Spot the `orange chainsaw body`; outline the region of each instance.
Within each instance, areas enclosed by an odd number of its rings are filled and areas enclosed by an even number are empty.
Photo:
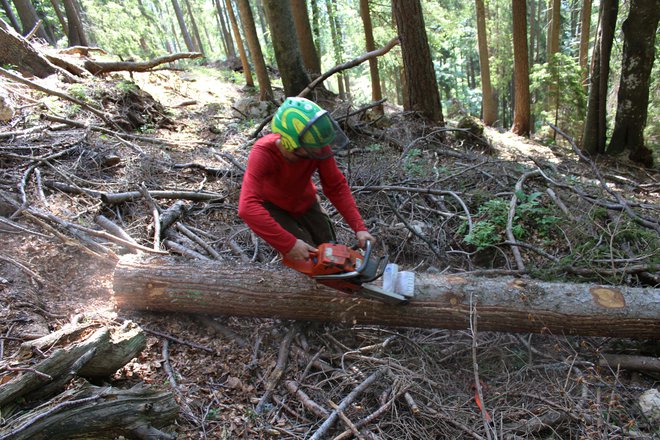
[[[397,293],[386,291],[381,288],[370,283],[383,275],[387,260],[387,256],[371,258],[372,247],[371,242],[367,240],[364,252],[351,248],[345,245],[330,243],[324,243],[317,246],[318,253],[310,254],[307,260],[290,260],[284,257],[283,264],[310,277],[317,282],[348,294],[353,294],[391,304],[405,304],[408,299]]]
[[[359,251],[352,249],[345,245],[330,243],[324,243],[317,246],[318,252],[315,254],[310,254],[309,258],[305,260],[292,260],[284,258],[283,263],[289,267],[313,278],[320,283],[341,291],[348,293],[354,293],[361,289],[361,283],[351,282],[351,279],[323,279],[323,276],[353,273],[363,264],[364,257]]]

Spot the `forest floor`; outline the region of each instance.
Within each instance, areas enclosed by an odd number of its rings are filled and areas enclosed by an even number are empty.
[[[659,357],[659,342],[573,336],[413,329],[287,322],[273,319],[213,318],[214,324],[195,316],[118,310],[113,302],[112,279],[115,258],[126,250],[107,241],[94,248],[62,225],[28,215],[14,216],[5,203],[0,228],[0,361],[11,361],[20,343],[56,330],[74,319],[112,324],[131,319],[148,332],[147,348],[113,377],[114,386],[143,382],[163,388],[176,386],[182,410],[175,426],[164,429],[184,439],[307,439],[321,426],[329,410],[384,364],[390,371],[350,405],[328,438],[432,439],[445,438],[504,438],[574,439],[659,438],[658,426],[640,411],[639,395],[660,385],[659,372],[615,369],[602,362],[605,353]],[[379,239],[380,249],[407,270],[461,272],[658,287],[658,235],[645,222],[658,223],[660,181],[657,170],[644,169],[623,161],[599,161],[600,177],[565,141],[551,147],[488,128],[483,139],[457,131],[441,131],[389,105],[386,119],[375,121],[360,112],[343,120],[354,147],[350,155],[339,158],[368,226]],[[152,102],[115,77],[67,88],[69,92],[103,105],[122,125],[132,112],[140,123],[132,138],[50,121],[43,116],[56,114],[69,121],[91,121],[84,110],[16,84],[4,83],[18,109],[15,118],[0,127],[0,134],[44,126],[37,130],[0,138],[0,191],[21,203],[22,190],[30,206],[69,222],[92,228],[99,213],[121,225],[139,243],[152,247],[151,211],[142,199],[112,206],[74,188],[110,192],[135,190],[142,184],[149,189],[192,190],[222,193],[222,200],[190,204],[186,222],[219,252],[222,264],[277,264],[273,251],[256,239],[235,215],[241,175],[251,143],[250,135],[271,110],[254,101],[254,93],[235,84],[234,74],[208,67],[184,72],[135,73],[131,78],[156,100]],[[542,252],[524,250],[524,268],[517,264],[504,238],[509,201],[523,174],[543,170],[525,178],[516,236]],[[294,336],[288,367],[261,414],[255,412],[287,335]],[[374,184],[455,190],[456,197],[438,197],[407,192],[371,193],[363,188]],[[290,380],[323,408],[314,414],[302,396],[286,389]],[[607,208],[618,201],[608,188],[623,194],[634,212]],[[484,413],[475,402],[475,370],[483,387]],[[329,206],[343,241],[352,236]],[[554,202],[547,191],[550,180],[561,203]],[[336,117],[356,111],[336,105]],[[169,238],[191,248],[195,245],[175,235]],[[327,93],[320,100],[322,105],[335,105]],[[171,365],[175,386],[163,365]],[[170,341],[167,357],[163,350],[164,337]],[[9,372],[0,369],[0,384]],[[157,200],[165,209],[171,201]]]

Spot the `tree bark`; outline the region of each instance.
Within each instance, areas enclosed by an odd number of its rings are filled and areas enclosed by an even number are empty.
[[[622,27],[624,35],[624,40],[621,73],[615,124],[610,143],[607,150],[607,154],[617,154],[627,150],[631,151],[630,158],[647,166],[653,166],[653,152],[645,146],[644,134],[648,113],[650,78],[655,56],[655,47],[656,33],[660,15],[659,0],[633,0],[630,5],[629,14]]]
[[[338,34],[339,32],[338,27],[338,23],[336,19],[336,11],[333,7],[333,2],[330,0],[325,0],[326,10],[328,18],[329,24],[335,64],[338,65],[342,63],[342,49]],[[343,73],[339,73],[337,76],[337,86],[339,97],[342,100],[346,99],[346,93],[344,88]]]
[[[605,153],[607,124],[606,118],[607,114],[606,107],[611,52],[618,13],[618,0],[603,0],[600,5],[599,18],[600,24],[594,50],[591,66],[590,86],[586,119],[582,139],[582,146],[585,153],[592,154],[600,154]]]
[[[64,34],[67,35],[68,33],[68,27],[65,19],[63,14],[61,10],[61,5],[59,1],[60,0],[53,0],[49,1],[51,2],[53,9],[57,17]]]
[[[268,73],[258,37],[252,11],[248,0],[237,0],[239,12],[245,35],[252,58],[259,86],[261,101],[269,101],[273,99],[273,93]]]
[[[321,71],[321,66],[318,54],[315,46],[310,23],[306,0],[290,0],[292,11],[292,15],[304,65],[309,73],[313,75],[320,75]]]
[[[225,4],[227,12],[228,13],[235,40],[238,48],[241,62],[242,65],[247,86],[253,87],[254,83],[247,55],[240,33],[240,31],[232,5],[230,0],[225,0]]]
[[[12,26],[17,32],[20,31],[20,25],[10,5],[8,0],[0,0],[0,3],[2,6],[6,16],[9,20]]]
[[[487,41],[486,20],[485,8],[483,0],[475,0],[476,6],[476,13],[480,67],[482,95],[482,116],[484,124],[491,127],[495,122],[497,118],[497,110],[494,98],[490,75],[489,58],[489,54]]]
[[[185,22],[183,13],[180,5],[178,0],[172,0],[172,3],[179,26],[187,48],[189,52],[195,52],[195,46],[193,41],[188,30],[188,28]]]
[[[592,10],[592,0],[583,0],[581,11],[580,32],[579,61],[582,73],[585,90],[587,89],[588,59],[588,53],[590,37],[591,12]]]
[[[549,113],[554,112],[558,104],[559,98],[559,89],[558,85],[559,77],[557,64],[554,58],[559,51],[559,41],[561,13],[561,0],[549,0],[549,5],[550,9],[548,14],[549,18],[548,27],[548,36],[547,59],[551,74],[551,80],[547,90],[546,109]],[[555,124],[558,124],[555,119]]]
[[[290,2],[281,0],[266,0],[263,2],[270,30],[271,38],[278,68],[281,75],[285,96],[297,96],[307,85],[310,81],[309,77],[304,68],[299,46],[295,31]]]
[[[360,13],[364,27],[365,39],[365,44],[367,52],[370,52],[376,49],[373,33],[373,29],[368,0],[360,0]],[[381,82],[380,78],[377,58],[369,59],[372,95],[372,102],[379,102],[382,98]],[[374,108],[374,114],[381,117],[384,113],[384,109],[382,103]]]
[[[608,336],[626,338],[660,338],[660,290],[648,288],[605,287],[587,284],[554,283],[508,278],[491,279],[457,276],[417,275],[415,298],[405,305],[390,305],[345,294],[317,284],[303,275],[283,267],[273,270],[259,266],[231,267],[200,261],[178,261],[172,258],[124,256],[117,265],[114,275],[114,299],[118,307],[126,309],[197,313],[217,315],[242,316],[411,327],[461,329],[469,328],[472,305],[476,306],[480,329],[494,331],[575,335]]]
[[[205,53],[199,31],[190,2],[189,0],[184,0],[188,13],[193,30],[193,34],[195,38],[193,42],[196,47],[196,51],[201,52],[205,57]]]
[[[236,54],[232,37],[230,32],[228,31],[227,26],[225,19],[224,11],[221,5],[220,0],[214,0],[214,4],[215,3],[218,20],[219,21],[222,33],[223,45],[225,49],[225,53],[227,58],[236,58]]]
[[[514,119],[511,131],[516,134],[522,136],[529,136],[530,130],[530,103],[529,80],[529,69],[527,56],[528,52],[527,41],[526,8],[525,0],[512,0],[513,30],[514,64],[515,98],[514,109]]]
[[[29,0],[14,0],[13,2],[22,24],[22,34],[25,36],[33,29],[40,20],[32,4]],[[47,41],[51,44],[54,44],[48,37],[44,28],[44,26],[40,26],[35,35]]]
[[[0,64],[10,64],[15,66],[23,75],[32,75],[43,78],[61,71],[43,56],[26,40],[5,22],[0,18]]]
[[[420,0],[392,0],[392,7],[401,43],[403,62],[408,94],[404,104],[404,110],[419,111],[423,116],[432,121],[444,124],[442,110],[435,73],[431,57]]]
[[[66,15],[68,24],[67,34],[69,46],[90,46],[90,43],[86,33],[75,2],[77,0],[63,0]]]

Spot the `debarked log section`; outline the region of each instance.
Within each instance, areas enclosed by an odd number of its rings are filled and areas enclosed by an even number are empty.
[[[125,256],[119,261],[114,274],[114,296],[118,307],[128,309],[196,313],[231,316],[258,317],[426,328],[469,329],[471,305],[476,305],[479,330],[511,332],[660,339],[660,289],[646,288],[613,287],[585,284],[540,282],[507,277],[485,278],[450,275],[417,275],[416,297],[406,305],[390,305],[341,293],[315,283],[306,277],[282,266],[269,269],[261,266],[178,260],[168,257]]]

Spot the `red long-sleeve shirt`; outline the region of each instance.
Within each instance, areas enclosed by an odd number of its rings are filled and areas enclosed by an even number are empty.
[[[255,143],[249,156],[239,199],[238,214],[253,231],[281,253],[286,254],[292,249],[296,242],[296,237],[281,227],[272,217],[263,205],[266,200],[295,216],[304,214],[317,201],[317,190],[311,179],[314,172],[318,170],[323,193],[337,209],[347,223],[355,232],[367,230],[356,205],[345,177],[338,168],[333,156],[324,160],[306,159],[291,163],[286,161],[275,142],[279,138],[279,134],[268,134]]]

